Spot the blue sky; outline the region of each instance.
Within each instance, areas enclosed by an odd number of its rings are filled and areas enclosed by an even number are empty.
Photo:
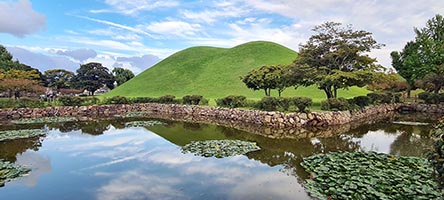
[[[352,25],[356,28],[372,32],[377,41],[387,45],[382,49],[370,53],[383,65],[390,66],[390,51],[402,49],[406,42],[414,38],[413,27],[423,27],[426,21],[435,15],[444,13],[444,0],[419,0],[413,1],[393,0],[389,1],[377,0],[326,0],[322,1],[302,0],[285,1],[281,0],[209,0],[203,1],[153,0],[0,0],[0,44],[5,45],[17,60],[42,70],[57,68],[63,68],[75,71],[80,64],[94,61],[102,63],[109,68],[124,67],[138,73],[173,53],[188,47],[203,45],[207,46],[232,47],[249,41],[264,40],[276,42],[295,50],[310,37],[312,27],[329,20]]]

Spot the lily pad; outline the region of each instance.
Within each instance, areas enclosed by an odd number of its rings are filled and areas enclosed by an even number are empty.
[[[26,175],[30,170],[30,169],[19,167],[7,161],[1,160],[0,158],[0,187],[4,186],[5,183],[22,176]]]
[[[40,118],[24,118],[16,120],[12,120],[12,123],[17,124],[31,124],[48,123],[58,123],[65,122],[78,121],[77,118],[73,117],[42,117]]]
[[[46,135],[46,131],[45,131],[41,129],[28,129],[24,130],[16,130],[4,131],[0,131],[0,141],[12,140],[17,139],[29,138],[33,137],[42,136]]]
[[[125,127],[143,127],[159,125],[165,125],[165,123],[158,121],[131,121],[133,122],[129,122],[125,123]]]
[[[150,112],[147,112],[141,111],[139,112],[131,112],[123,114],[113,115],[116,117],[128,118],[139,117],[143,117],[147,116]]]
[[[260,147],[257,146],[256,143],[237,140],[209,140],[205,141],[194,141],[182,147],[182,153],[193,153],[196,155],[206,157],[213,157],[220,158],[232,156],[245,154],[249,152],[260,150]]]
[[[303,159],[302,166],[312,175],[312,179],[307,180],[304,185],[307,191],[314,197],[321,199],[439,199],[443,197],[443,193],[439,188],[439,184],[433,177],[433,169],[430,164],[426,159],[414,157],[400,157],[381,153],[371,152],[355,152],[351,153],[337,152],[338,153],[319,154]]]

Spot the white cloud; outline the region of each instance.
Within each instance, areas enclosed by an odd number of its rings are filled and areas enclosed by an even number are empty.
[[[154,22],[145,27],[145,28],[151,32],[157,33],[162,35],[166,35],[183,36],[181,37],[196,35],[197,32],[201,31],[201,25],[193,23],[190,23],[182,21],[172,20],[167,20],[169,21],[158,22]]]
[[[42,14],[38,13],[32,9],[32,6],[29,0],[20,0],[16,2],[12,1],[0,2],[0,33],[8,33],[18,37],[23,37],[30,34],[37,32],[45,28],[46,24],[46,16]]]
[[[178,6],[179,2],[171,0],[163,0],[165,1],[157,0],[133,0],[129,1],[125,0],[106,0],[105,3],[109,5],[112,9],[108,9],[92,10],[89,12],[94,13],[106,13],[111,12],[118,13],[126,15],[137,15],[139,12],[144,11],[148,11],[160,8],[165,8]]]
[[[131,70],[134,74],[138,74],[154,65],[160,61],[160,58],[156,56],[152,55],[142,55],[144,56],[122,57],[118,57],[117,56],[116,61],[113,65],[113,67],[118,67],[125,68]]]
[[[206,9],[202,11],[183,10],[182,9],[181,14],[184,18],[196,21],[203,22],[210,24],[222,19],[229,18],[234,18],[243,16],[250,12],[251,11],[240,4],[237,4],[239,3],[224,1],[226,2],[220,2],[215,4],[212,9]]]

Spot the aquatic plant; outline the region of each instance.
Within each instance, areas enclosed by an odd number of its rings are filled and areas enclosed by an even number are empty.
[[[165,125],[165,123],[158,121],[131,121],[133,122],[129,122],[125,123],[125,127],[143,127],[150,126],[161,125]]]
[[[31,124],[48,123],[56,123],[67,122],[78,121],[78,119],[74,117],[42,117],[38,118],[23,118],[15,120],[10,121],[15,124]]]
[[[128,118],[139,117],[145,117],[146,115],[150,113],[151,112],[138,111],[140,112],[130,112],[122,114],[114,115],[116,117]]]
[[[198,156],[211,157],[221,158],[226,157],[245,154],[249,152],[260,150],[260,147],[257,146],[256,143],[237,140],[209,140],[205,141],[194,141],[182,147],[182,153],[193,153]]]
[[[30,170],[30,169],[20,167],[16,166],[8,161],[5,161],[0,159],[0,187],[4,186],[6,182],[8,182],[19,177],[26,175]]]
[[[46,135],[46,131],[45,131],[41,129],[28,129],[24,130],[14,130],[4,131],[0,131],[0,141],[13,140],[18,139],[29,138],[33,137],[42,136]]]
[[[306,180],[305,187],[311,196],[321,199],[441,199],[443,194],[439,189],[439,184],[433,178],[433,169],[430,164],[426,159],[414,157],[400,157],[381,153],[371,152],[335,152],[337,153],[319,154],[304,158],[301,164],[306,170],[311,173],[311,179]]]
[[[432,132],[432,136],[434,140],[434,145],[428,157],[434,167],[436,175],[440,182],[444,185],[444,118],[442,118],[439,123],[435,127],[433,131]]]

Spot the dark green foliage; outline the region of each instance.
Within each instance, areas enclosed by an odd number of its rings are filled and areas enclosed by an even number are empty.
[[[115,97],[108,98],[104,100],[104,103],[107,104],[128,104],[129,102],[129,101],[126,97],[120,96],[113,96]]]
[[[305,158],[301,164],[312,175],[312,179],[308,179],[304,186],[311,196],[321,199],[442,199],[443,192],[438,189],[439,185],[434,179],[432,175],[433,169],[430,164],[426,159],[413,157],[400,157],[386,154],[371,152],[337,152],[339,153],[319,154]]]
[[[263,97],[256,105],[258,109],[268,111],[276,111],[279,106],[280,108],[280,105],[281,99],[274,97]],[[288,101],[283,100],[284,107],[287,107],[287,111],[288,109]]]
[[[118,86],[120,86],[121,85],[129,80],[135,76],[131,70],[117,67],[112,70],[112,74],[113,73]]]
[[[108,68],[104,67],[101,63],[97,63],[94,62],[90,63],[81,65],[73,79],[74,82],[78,88],[80,88],[88,90],[91,94],[92,95],[94,95],[95,91],[105,85],[109,88],[112,89],[114,88],[114,76],[109,72]]]
[[[438,179],[444,186],[444,118],[442,118],[439,123],[435,127],[435,128],[432,133],[432,136],[435,142],[433,147],[432,150],[428,156],[429,161],[433,164]]]
[[[294,98],[290,98],[289,100],[291,104],[297,107],[299,112],[306,112],[306,108],[311,106],[312,104],[312,99],[307,97],[292,97]]]
[[[72,79],[74,78],[74,74],[73,72],[62,69],[52,69],[54,70],[49,70],[45,71],[43,77],[47,86],[53,88],[57,89],[64,88],[71,88],[72,86]]]
[[[172,104],[177,103],[179,102],[175,100],[175,96],[173,95],[164,95],[166,96],[162,96],[158,98],[158,103],[168,104]]]
[[[361,108],[362,108],[371,104],[371,100],[370,97],[366,96],[357,96],[353,98],[353,100],[354,104],[355,104]]]
[[[81,97],[73,96],[62,96],[58,98],[59,102],[64,106],[80,106],[82,105],[82,101]]]
[[[133,98],[130,100],[134,103],[152,103],[157,102],[157,99],[156,98],[148,97],[134,97],[136,98]]]
[[[429,92],[423,92],[418,94],[418,98],[424,101],[425,103],[430,104],[439,104],[440,102],[444,102],[444,93],[438,94],[433,93]]]
[[[381,104],[392,103],[399,103],[400,101],[401,94],[399,93],[392,93],[388,92],[384,93],[383,92],[380,92],[376,93],[371,93],[367,94],[367,97],[371,98],[370,99],[371,104],[377,105]]]
[[[246,97],[244,96],[237,96],[231,95],[223,98],[217,99],[216,98],[216,102],[217,106],[223,107],[227,107],[232,108],[242,107],[246,106]]]
[[[349,101],[347,99],[343,98],[332,98],[321,102],[321,109],[323,110],[340,111],[349,110],[353,108],[353,105],[350,105]]]
[[[203,98],[201,95],[187,95],[182,98],[182,102],[183,104],[194,105],[199,105]]]
[[[96,97],[83,97],[82,99],[81,97],[82,105],[96,105],[100,103],[100,99],[99,99]]]
[[[34,98],[30,98],[22,97],[24,98],[16,99],[1,99],[0,102],[0,108],[23,108],[27,107],[34,108],[42,108],[46,106],[46,103],[41,99]]]

